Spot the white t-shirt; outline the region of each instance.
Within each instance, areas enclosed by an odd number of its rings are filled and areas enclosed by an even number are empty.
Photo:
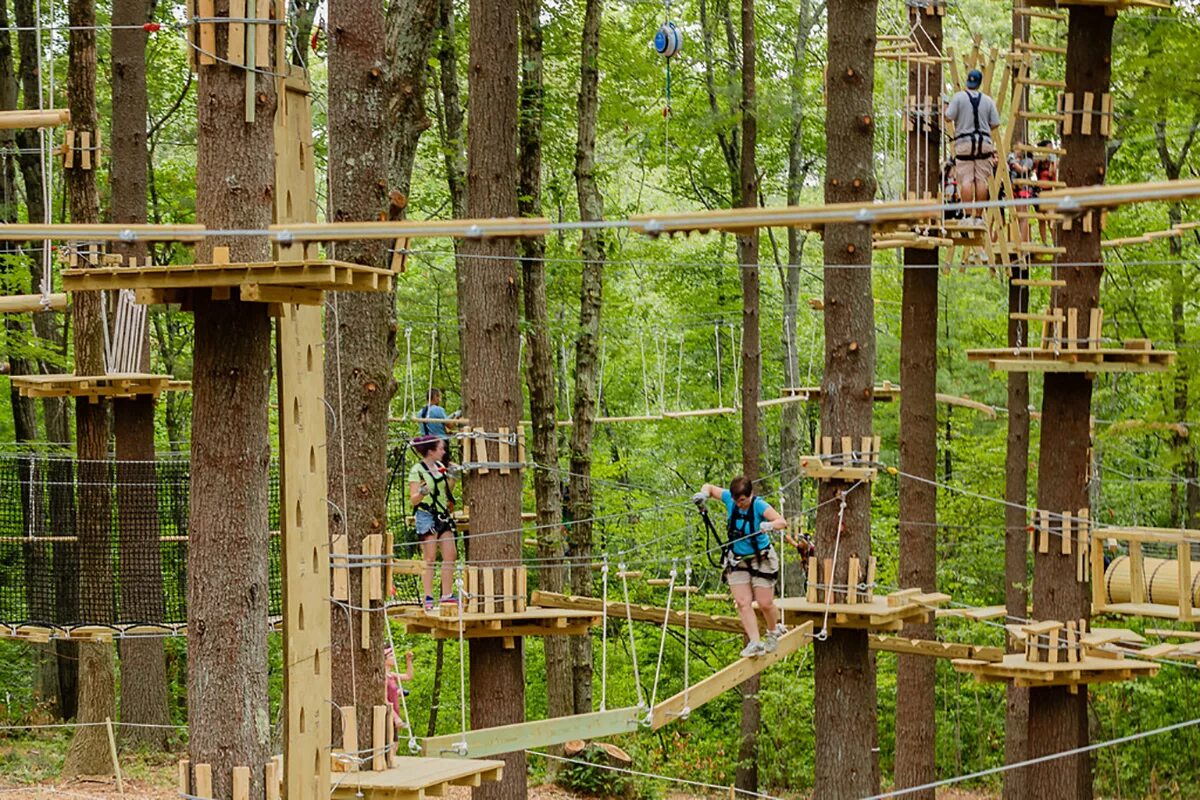
[[[994,101],[989,96],[978,91],[964,90],[956,93],[946,108],[945,117],[954,123],[954,130],[956,137],[977,132],[975,121],[975,116],[970,97],[975,96],[979,97],[978,117],[980,129],[986,143],[992,144],[990,131],[1002,123]]]

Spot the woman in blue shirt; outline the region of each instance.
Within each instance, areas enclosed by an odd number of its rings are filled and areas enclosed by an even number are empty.
[[[779,560],[771,541],[771,532],[785,529],[788,523],[762,498],[754,495],[751,481],[742,474],[733,478],[728,489],[706,483],[693,499],[700,506],[710,499],[719,499],[724,503],[727,513],[727,542],[723,548],[723,578],[729,585],[740,619],[749,642],[741,654],[744,658],[775,651],[779,637],[787,630],[777,619],[777,611],[773,603],[774,591],[779,569]],[[764,641],[760,640],[758,622],[752,606],[757,601],[767,632]]]

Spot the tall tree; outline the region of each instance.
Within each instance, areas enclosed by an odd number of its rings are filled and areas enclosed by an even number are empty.
[[[468,214],[473,217],[511,217],[517,214],[517,17],[515,7],[502,0],[469,0],[470,48],[469,64],[470,123],[468,134]],[[465,387],[465,412],[474,427],[495,435],[502,428],[516,432],[522,406],[517,365],[519,346],[519,290],[512,240],[471,239],[461,245],[464,290],[460,300],[460,314],[469,319],[464,346],[467,380]],[[523,639],[507,650],[502,639],[477,639],[470,643],[471,723],[476,728],[520,722],[524,717]],[[470,545],[470,558],[490,566],[521,563],[520,470],[471,473],[472,531],[511,531],[504,535],[476,537]],[[504,780],[477,788],[474,795],[481,800],[522,800],[526,795],[526,757],[523,750],[505,755]]]
[[[1080,373],[1049,373],[1045,374],[1038,472],[1037,507],[1056,514],[1088,507],[1087,479],[1089,463],[1092,379]],[[1092,92],[1097,99],[1109,91],[1114,17],[1101,7],[1071,6],[1069,16],[1066,73],[1067,92],[1078,98]],[[1035,757],[1085,745],[1089,742],[1087,693],[1082,686],[1077,693],[1060,687],[1030,689],[1028,756]],[[1102,273],[1099,223],[1088,227],[1078,223],[1061,232],[1060,243],[1066,250],[1061,263],[1074,266],[1056,266],[1053,274],[1067,284],[1054,290],[1052,307],[1077,310],[1080,320],[1089,320],[1091,310],[1097,307]],[[1075,579],[1074,558],[1054,547],[1048,552],[1034,555],[1034,616],[1039,619],[1074,620],[1090,616],[1089,587]],[[1064,138],[1060,178],[1070,187],[1104,183],[1106,164],[1106,140],[1092,125],[1088,135],[1080,133],[1084,126],[1076,123]],[[1028,769],[1027,786],[1053,786],[1059,798],[1090,798],[1092,794],[1092,766],[1090,756],[1084,754],[1037,764]]]
[[[742,298],[741,407],[742,471],[751,481],[758,482],[761,476],[762,444],[759,428],[760,411],[758,406],[761,390],[761,362],[759,233],[757,229],[736,238],[741,280]],[[741,0],[741,113],[742,129],[739,176],[740,194],[736,204],[744,209],[757,206],[758,183],[756,151],[757,143],[755,0]],[[740,685],[741,701],[740,739],[735,781],[737,788],[750,793],[758,791],[758,735],[762,710],[758,697],[761,676],[757,674]]]
[[[268,556],[268,407],[271,384],[271,327],[265,304],[213,298],[200,290],[193,296],[194,326],[191,505],[189,514],[188,641],[189,756],[192,763],[212,765],[214,797],[230,797],[233,766],[263,764],[269,755],[270,731],[267,690]],[[275,81],[268,75],[255,75],[255,121],[245,121],[246,70],[221,61],[198,65],[197,221],[212,230],[263,229],[273,220]],[[197,246],[197,261],[211,260],[215,246],[228,246],[231,262],[271,260],[271,243],[260,237],[208,237]],[[251,797],[262,795],[262,770],[252,769]],[[224,53],[226,26],[217,26],[217,50]],[[229,0],[216,0],[215,15],[229,15]]]
[[[80,514],[78,520],[79,563],[78,568],[82,617],[92,624],[111,622],[114,610],[113,563],[110,540],[109,408],[107,402],[91,402],[96,398],[80,397],[76,399],[76,449],[79,466],[77,490]],[[68,99],[73,130],[91,133],[93,143],[99,130],[95,91],[96,69],[95,9],[93,0],[69,0],[68,14],[71,27],[68,49]],[[79,647],[80,690],[78,722],[97,723],[116,716],[114,657],[111,643],[82,643]],[[72,308],[75,330],[75,375],[105,375],[100,292],[79,292],[73,296]],[[86,725],[76,728],[63,769],[65,775],[108,774],[113,770],[103,726]],[[65,177],[70,217],[75,224],[99,222],[99,204],[95,179],[96,169],[82,169],[83,158],[75,159],[75,168],[66,170]]]
[[[387,17],[381,0],[332,0],[329,5],[329,189],[333,222],[378,220],[388,209],[388,184],[378,176],[389,175],[392,191],[407,197],[417,139],[427,125],[423,101],[428,52],[435,27],[436,0],[406,0],[392,4]],[[325,385],[334,389],[330,399],[339,422],[328,429],[328,478],[330,505],[330,537],[345,536],[348,553],[359,553],[365,537],[387,531],[387,415],[395,387],[393,372],[396,350],[395,298],[392,293],[337,292],[330,296],[333,312],[325,315],[326,340]],[[356,708],[357,742],[372,742],[372,707],[379,703],[378,687],[384,683],[384,619],[378,612],[333,610],[331,660],[334,674],[354,676],[350,681],[333,681],[334,702],[340,707]],[[338,243],[339,259],[384,268],[387,253],[381,241],[363,240]],[[361,582],[370,571],[350,570],[349,597],[361,597]],[[370,649],[360,650],[360,614],[370,614]]]
[[[1029,403],[1029,374],[1024,372],[1008,372],[1007,377],[1007,435],[1005,465],[1005,607],[1010,620],[1024,619],[1028,616],[1027,505],[1030,426]],[[1017,763],[1026,759],[1029,690],[1011,683],[1006,687],[1005,758],[1007,763]],[[1029,290],[1012,280],[1028,277],[1029,271],[1018,262],[1009,269],[1008,312],[1008,345],[1016,348],[1028,343],[1028,323],[1017,315],[1028,313]],[[1026,769],[1004,772],[1003,797],[1007,800],[1016,800],[1026,797]],[[1013,0],[1012,31],[1014,41],[1029,41],[1031,18],[1022,12],[1025,0]],[[1023,142],[1027,140],[1027,121],[1014,112],[1026,107],[1028,91],[1026,87],[1014,107],[1010,125],[1017,125],[1012,141]],[[1011,75],[1015,79],[1021,67],[1015,64]],[[1009,647],[1018,648],[1014,641]]]
[[[899,581],[901,588],[918,587],[927,592],[936,590],[937,373],[938,248],[904,248],[900,356],[900,380],[903,391],[900,408]],[[920,6],[908,6],[908,26],[917,48],[933,57],[929,62],[913,59],[908,65],[908,90],[921,109],[909,126],[906,171],[907,197],[935,196],[940,182],[941,108],[924,106],[927,87],[942,85],[941,62],[936,59],[942,51],[942,17]],[[935,778],[936,760],[935,714],[936,664],[932,659],[902,654],[897,657],[897,694],[905,700],[896,704],[896,788],[924,785]],[[905,625],[905,637],[935,639],[933,622]],[[912,795],[933,800],[933,789]]]
[[[592,537],[593,495],[591,481],[591,449],[597,404],[598,358],[604,270],[608,239],[602,230],[586,227],[581,234],[581,268],[580,313],[575,355],[575,388],[570,445],[570,474],[568,488],[569,544],[577,565],[571,572],[571,589],[576,595],[591,596],[593,578],[589,563],[593,552]],[[577,102],[578,115],[574,173],[581,221],[590,222],[603,219],[603,199],[595,175],[595,145],[597,129],[600,41],[603,0],[585,0],[585,6],[580,53],[580,85]],[[591,637],[572,637],[575,713],[591,713],[593,664]]]
[[[869,225],[833,224],[826,226],[824,248],[825,367],[821,398],[821,436],[849,437],[857,442],[872,431],[875,337],[871,271],[872,237]],[[876,793],[879,784],[874,751],[876,690],[874,666],[865,631],[833,629],[827,640],[817,643],[815,655],[816,796],[824,797],[861,797]],[[872,202],[876,184],[873,174],[874,133],[872,99],[877,0],[839,0],[828,7],[828,74],[826,122],[826,202]],[[820,485],[816,546],[821,553],[839,554],[832,583],[847,584],[849,556],[865,561],[870,557],[870,486],[830,480]]]
[[[144,396],[113,401],[114,425],[118,463],[117,479],[120,538],[121,608],[127,619],[161,620],[164,610],[156,489],[154,411],[154,398]],[[148,32],[137,27],[150,20],[149,0],[114,0],[112,42],[112,122],[111,149],[112,221],[135,224],[147,222],[147,187],[148,183],[146,49]],[[135,725],[121,729],[124,740],[161,749],[168,744],[169,718],[165,654],[163,639],[123,639],[120,644],[121,666],[121,720]],[[139,371],[150,372],[148,324],[143,321],[140,339],[147,344],[139,355]],[[124,245],[117,252],[142,261],[148,252],[143,242]]]
[[[544,237],[522,239],[519,244],[528,358],[526,372],[533,434],[531,453],[536,466],[533,475],[537,520],[538,585],[548,591],[562,592],[566,584],[565,547],[562,526],[562,503],[559,473],[552,468],[558,465],[554,355],[549,329]],[[523,216],[541,216],[542,123],[544,110],[543,43],[541,21],[541,0],[519,0],[518,7],[521,41],[521,80],[520,87],[518,212]],[[552,717],[572,715],[575,711],[571,664],[571,643],[569,637],[544,637],[548,715]],[[547,762],[552,773],[557,761]]]

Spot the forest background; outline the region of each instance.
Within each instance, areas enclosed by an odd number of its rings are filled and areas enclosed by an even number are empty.
[[[614,0],[605,9],[601,31],[596,173],[607,219],[648,212],[731,206],[738,183],[728,154],[735,153],[741,76],[736,5],[724,0],[661,3]],[[1176,371],[1158,376],[1112,375],[1096,379],[1093,512],[1106,523],[1200,527],[1194,444],[1172,429],[1122,425],[1127,420],[1188,425],[1197,397],[1196,237],[1109,252],[1102,296],[1108,338],[1145,338],[1180,353]],[[645,415],[736,405],[742,300],[736,240],[724,235],[647,239],[618,230],[606,243],[600,353],[601,415]],[[965,359],[965,349],[1004,342],[1008,288],[991,270],[969,265],[946,274],[939,287],[938,390],[993,405],[998,416],[939,405],[938,587],[958,603],[981,606],[1004,603],[1004,379]],[[699,584],[715,590],[717,574],[702,556],[705,535],[686,499],[704,481],[723,483],[741,464],[739,418],[730,414],[651,422],[600,424],[592,446],[596,501],[595,552],[641,562],[649,576],[692,567]],[[1113,80],[1116,133],[1110,144],[1109,183],[1197,176],[1194,137],[1200,121],[1200,17],[1183,2],[1175,13],[1123,13],[1115,27]],[[823,125],[824,1],[758,1],[759,186],[762,204],[819,203],[826,132]],[[397,291],[399,353],[393,414],[412,418],[430,385],[445,388],[447,408],[458,408],[459,351],[454,250],[445,242],[414,247]],[[779,397],[785,386],[819,386],[823,348],[821,315],[807,301],[821,297],[821,249],[817,239],[772,229],[762,239],[763,398]],[[158,3],[153,17],[164,25],[148,44],[150,220],[194,222],[196,109],[178,5]],[[447,218],[455,213],[449,178],[460,156],[451,104],[464,103],[468,25],[464,5],[443,0],[446,20],[430,53],[424,97],[429,126],[420,139],[407,207],[409,218]],[[543,8],[545,102],[541,206],[552,220],[575,220],[576,105],[583,2],[564,0]],[[763,676],[759,763],[762,791],[799,792],[812,786],[812,658],[799,657]],[[686,724],[622,740],[640,769],[723,784],[731,783],[738,747],[739,698],[733,693],[697,711]],[[974,683],[938,662],[938,776],[958,774],[1003,763],[1004,690]],[[1100,794],[1133,797],[1174,785],[1183,797],[1198,792],[1200,735],[1194,729],[1098,753],[1096,776]],[[1107,739],[1177,721],[1199,687],[1194,667],[1165,665],[1157,680],[1100,687],[1091,696],[1093,740]],[[765,494],[791,517],[811,519],[812,491],[798,476],[798,461],[817,429],[814,403],[763,410]],[[572,406],[574,347],[579,331],[580,241],[568,233],[546,239],[545,264],[559,416]],[[876,78],[877,168],[881,199],[895,199],[903,190],[906,76],[903,63],[879,61]],[[320,213],[325,207],[325,65],[322,53],[323,7],[301,0],[291,8],[294,58],[306,62],[312,79]],[[1003,51],[1011,41],[1011,5],[993,0],[958,0],[946,17],[947,42],[963,53],[975,38]],[[898,380],[901,275],[896,254],[883,253],[874,272],[880,380]],[[3,343],[7,361],[53,372],[70,371],[71,334],[60,317],[33,337],[28,321],[10,320]],[[0,640],[0,724],[20,724],[41,715],[28,645]],[[153,371],[190,378],[190,316],[157,308],[151,314]],[[897,483],[886,476],[873,487],[872,537],[883,588],[897,583]],[[1105,238],[1135,235],[1191,219],[1188,208],[1141,204],[1110,215]],[[161,452],[185,457],[190,426],[189,395],[177,392],[160,402],[157,436]],[[411,703],[416,731],[430,726],[436,659],[432,642],[402,638],[418,655]],[[892,655],[878,655],[881,770],[890,775],[894,741],[895,669]],[[610,620],[609,705],[634,702],[631,658],[620,622]],[[43,31],[45,105],[65,108],[66,35]],[[31,219],[30,191],[8,139],[0,173],[7,219]],[[737,642],[702,632],[691,639],[691,675],[702,675],[735,657]],[[11,392],[4,391],[0,431],[6,454],[34,448],[56,451],[72,437],[47,435],[43,417],[39,442],[16,442]],[[527,641],[528,718],[547,713],[541,639]],[[185,640],[168,641],[172,720],[186,722]],[[648,43],[668,13],[684,34],[684,52],[672,62],[668,98],[665,64]],[[100,33],[97,86],[101,120],[112,121],[110,38]],[[1002,645],[1004,632],[996,626],[942,622],[946,639]],[[880,403],[874,420],[889,465],[898,461],[896,404]],[[5,293],[35,291],[26,259],[9,254],[2,277]],[[457,731],[456,681],[439,684],[437,732]],[[671,638],[664,651],[662,694],[681,687],[683,644]],[[904,2],[880,0],[879,31],[907,34]],[[34,9],[47,29],[67,22],[64,2],[46,2]],[[638,628],[643,673],[658,650],[658,632]],[[1065,32],[1049,23],[1034,23],[1034,41],[1062,46]],[[0,78],[17,75],[14,49],[0,33]],[[159,263],[187,263],[191,254],[178,244],[156,248]],[[2,0],[4,26],[32,10],[28,0]],[[279,701],[279,648],[272,642],[272,716]],[[664,592],[639,583],[631,589],[637,601],[662,602]],[[391,432],[397,452],[416,426],[399,421]],[[53,219],[63,219],[62,186],[52,185]],[[103,168],[99,173],[103,216],[112,202]],[[1040,408],[1040,383],[1032,381],[1032,408]],[[457,645],[450,643],[443,660],[457,665]],[[646,782],[635,790],[661,793],[663,785]],[[526,510],[533,510],[533,488],[527,479]],[[389,41],[406,35],[389,24]]]

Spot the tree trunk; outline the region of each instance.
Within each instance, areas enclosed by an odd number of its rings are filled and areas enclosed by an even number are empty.
[[[82,618],[96,625],[113,621],[113,563],[110,542],[111,479],[108,460],[109,404],[79,397],[76,401],[76,450],[79,461],[78,501],[80,513],[78,521],[79,575]],[[95,11],[93,0],[71,0],[67,6],[71,28],[68,49],[68,100],[73,130],[95,134],[99,129],[95,100],[96,56]],[[116,715],[113,647],[106,643],[84,643],[79,646],[80,689],[78,722],[95,723]],[[82,292],[73,294],[72,310],[75,324],[75,375],[103,375],[105,371],[99,292]],[[88,726],[76,728],[63,769],[64,775],[109,774],[112,770],[104,727]],[[76,223],[92,223],[100,221],[94,169],[77,168],[64,172],[71,220]]]
[[[1022,372],[1010,372],[1006,374],[1008,419],[1005,470],[1005,598],[1006,612],[1010,620],[1025,619],[1028,615],[1027,507],[1030,423],[1029,412],[1029,374]],[[1006,688],[1005,763],[1017,763],[1027,759],[1029,689],[1009,683]],[[1028,322],[1010,318],[1013,313],[1028,313],[1029,289],[1012,284],[1012,278],[1028,278],[1028,270],[1015,264],[1010,267],[1008,343],[1012,347],[1028,345]],[[1003,772],[1003,797],[1007,800],[1018,800],[1027,796],[1025,768]],[[1026,4],[1024,0],[1013,0],[1012,35],[1014,41],[1029,41],[1031,18],[1019,12]],[[1015,126],[1012,142],[1028,142],[1026,119],[1015,116],[1015,107],[1009,124]],[[1010,75],[1014,79],[1018,76],[1019,66],[1014,65]],[[1010,651],[1016,651],[1017,644],[1010,642]]]
[[[1080,373],[1049,373],[1045,375],[1037,507],[1057,514],[1088,507],[1087,485],[1092,381]],[[1088,91],[1101,98],[1109,90],[1111,46],[1114,18],[1098,7],[1072,7],[1070,11],[1066,73],[1067,91],[1080,98]],[[1034,757],[1086,745],[1089,740],[1086,687],[1073,695],[1064,687],[1030,689],[1028,756]],[[1039,619],[1075,620],[1090,616],[1088,585],[1076,581],[1074,555],[1062,555],[1057,547],[1035,556],[1034,583],[1034,616]],[[1066,153],[1061,164],[1061,178],[1069,187],[1104,183],[1107,141],[1100,135],[1080,135],[1078,126],[1062,140]],[[1055,786],[1057,795],[1064,798],[1090,798],[1092,793],[1092,766],[1089,754],[1037,764],[1028,770],[1027,780],[1031,786]],[[1089,320],[1090,311],[1097,306],[1102,270],[1100,266],[1058,266],[1054,277],[1068,281],[1066,286],[1054,290],[1053,307],[1078,310],[1080,320]],[[1066,248],[1063,264],[1101,264],[1100,224],[1087,233],[1081,223],[1061,232],[1060,244]]]
[[[407,195],[416,143],[426,124],[423,105],[426,61],[434,27],[435,0],[411,0],[393,4],[387,17],[381,0],[332,0],[329,6],[329,192],[333,222],[378,220],[388,209],[388,186],[379,176],[390,175],[392,190]],[[325,314],[325,378],[337,423],[328,427],[329,536],[345,536],[348,553],[361,553],[364,537],[387,531],[387,430],[390,401],[395,391],[396,322],[394,293],[336,292],[327,296],[334,312]],[[334,674],[351,678],[333,681],[333,701],[337,706],[355,708],[360,747],[372,741],[372,708],[379,704],[386,677],[383,652],[387,639],[383,614],[332,608],[331,663]],[[387,257],[383,241],[366,240],[337,243],[338,259],[383,268]],[[350,569],[349,598],[362,598],[362,581],[369,571]],[[370,614],[370,649],[362,650],[359,634],[362,614]],[[334,724],[334,740],[341,743],[341,725]],[[383,65],[391,67],[385,79]]]
[[[742,471],[751,481],[758,482],[761,474],[762,446],[759,428],[759,406],[761,369],[759,234],[757,229],[736,239],[743,299],[741,365],[742,369],[741,400]],[[758,189],[756,152],[757,140],[755,0],[741,0],[741,58],[742,66],[741,109],[740,196],[734,199],[740,208],[756,207]],[[761,711],[758,695],[760,680],[756,674],[741,685],[740,741],[735,779],[736,787],[745,792],[756,792],[758,788],[758,739]]]
[[[271,388],[271,325],[264,304],[212,299],[205,291],[194,292],[194,340],[191,489],[188,594],[188,648],[189,756],[192,763],[212,765],[214,797],[231,797],[232,767],[251,765],[251,797],[263,796],[262,765],[268,757],[271,734],[267,690],[268,558],[268,470],[270,458],[267,411]],[[221,63],[199,66],[198,111],[197,221],[211,229],[264,228],[273,220],[275,81],[264,75],[256,79],[255,122],[244,120],[245,70]],[[271,260],[271,246],[264,238],[211,238],[197,246],[197,262],[211,260],[213,246],[229,246],[232,262]],[[217,26],[217,50],[224,53],[226,26]],[[229,14],[229,0],[217,0],[215,15]]]
[[[154,459],[154,400],[150,397],[114,401],[114,425],[118,462],[118,501],[120,529],[121,608],[126,619],[152,622],[163,620],[164,610]],[[147,221],[146,203],[148,176],[146,134],[148,105],[145,55],[148,32],[127,27],[147,22],[151,13],[147,0],[114,0],[112,43],[112,152],[111,170],[113,222],[141,224]],[[165,725],[169,720],[164,644],[159,638],[121,640],[121,719],[129,723]],[[128,727],[121,730],[123,741],[164,750],[168,743],[168,728]],[[142,243],[121,246],[116,252],[142,260],[148,251]],[[147,326],[143,326],[142,335],[145,345],[139,370],[150,372]]]
[[[798,205],[807,172],[803,159],[803,122],[806,110],[805,89],[809,41],[820,12],[813,7],[813,0],[801,0],[793,52],[790,91],[791,126],[788,144],[788,169],[786,198],[788,205]],[[785,387],[799,386],[799,361],[797,332],[801,273],[800,267],[805,234],[794,228],[787,228],[787,265],[781,276],[783,291],[783,316],[782,339]],[[801,404],[787,403],[781,408],[780,463],[784,470],[795,470],[800,461],[803,440],[802,427],[804,414]],[[803,507],[804,483],[793,471],[787,471],[781,493],[781,511],[786,517],[789,509],[798,511]]]
[[[582,258],[579,327],[575,357],[575,390],[570,443],[569,516],[572,521],[569,534],[571,551],[578,565],[571,571],[571,589],[574,594],[588,596],[592,594],[592,573],[589,563],[593,554],[592,533],[593,499],[591,481],[591,450],[597,402],[598,352],[603,285],[603,269],[608,244],[603,230],[585,229],[580,237]],[[574,169],[581,221],[596,221],[603,218],[603,199],[594,176],[598,100],[600,31],[603,14],[603,0],[586,0],[580,51],[581,79],[578,100],[578,123]],[[572,637],[575,713],[592,712],[592,686],[593,670],[592,645],[589,637]]]
[[[937,402],[938,249],[904,248],[904,260],[900,357],[900,383],[903,388],[900,410],[899,583],[902,588],[918,587],[925,591],[937,591],[936,552]],[[917,786],[933,781],[936,773],[936,661],[911,655],[897,656],[897,695],[905,700],[896,704],[896,789]],[[923,108],[926,87],[942,85],[940,61],[929,65],[911,61],[908,68],[909,92],[923,107],[908,134],[907,197],[920,197],[937,190],[940,180],[940,107]],[[917,6],[908,8],[908,22],[919,49],[936,57],[942,52],[942,17]],[[910,638],[935,639],[934,623],[906,624],[903,635]],[[933,800],[933,789],[909,795]]]
[[[517,134],[517,15],[511,4],[494,0],[470,0],[470,124],[468,134],[468,213],[472,218],[516,216]],[[470,320],[463,346],[468,379],[465,388],[465,411],[473,426],[495,436],[501,427],[516,432],[522,406],[517,365],[519,346],[519,291],[513,240],[478,239],[464,241],[460,248],[465,274],[460,314]],[[523,639],[507,650],[502,639],[480,639],[470,642],[471,725],[476,728],[515,723],[524,720]],[[521,563],[520,470],[470,474],[472,531],[512,531],[507,535],[479,537],[472,542],[470,558],[491,566]],[[507,753],[503,781],[484,784],[473,792],[477,800],[522,800],[527,796],[525,752]],[[496,442],[488,442],[488,453],[498,453]]]
[[[532,428],[531,458],[540,466],[533,471],[537,521],[538,586],[549,592],[563,592],[566,582],[562,520],[562,499],[558,472],[553,469],[558,463],[554,353],[548,330],[548,305],[544,257],[546,240],[542,237],[519,240],[526,325],[527,360],[526,375],[529,393]],[[522,77],[520,95],[518,212],[523,216],[541,216],[542,123],[544,111],[543,50],[541,22],[541,0],[519,0],[518,9],[520,17]],[[575,710],[570,654],[571,638],[554,636],[544,637],[548,717],[570,716]],[[547,771],[553,779],[557,762],[548,760]]]
[[[875,361],[874,311],[870,265],[872,249],[871,227],[865,225],[831,224],[825,229],[824,260],[827,266],[824,271],[825,368],[821,399],[821,436],[850,436],[856,442],[871,434]],[[827,640],[816,643],[815,664],[815,795],[819,797],[861,797],[878,792],[875,707],[876,699],[874,664],[864,630],[834,629]],[[830,5],[828,16],[828,81],[826,127],[826,202],[870,202],[874,196],[872,100],[877,0],[842,0]],[[870,556],[870,486],[831,480],[820,484],[817,538],[819,552],[838,555],[833,583],[846,584],[849,558],[855,555],[864,564]],[[844,507],[843,525],[839,531],[839,510]]]

